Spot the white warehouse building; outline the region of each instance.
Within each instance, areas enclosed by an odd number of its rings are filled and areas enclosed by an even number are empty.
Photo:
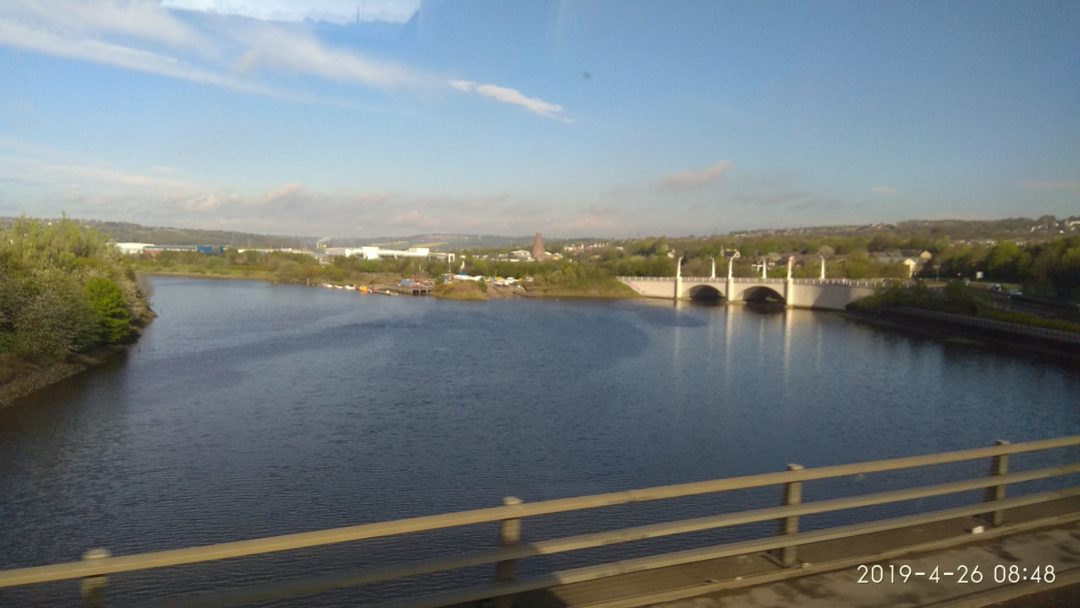
[[[427,247],[413,247],[406,250],[387,249],[376,246],[363,246],[358,248],[328,248],[324,251],[331,256],[359,257],[365,260],[377,260],[389,258],[393,259],[408,258],[430,258],[443,259],[452,262],[456,256],[452,253],[433,252]]]

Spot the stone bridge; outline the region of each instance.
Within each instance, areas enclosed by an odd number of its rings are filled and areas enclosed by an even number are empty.
[[[777,300],[790,307],[842,310],[850,302],[873,294],[878,287],[888,284],[888,280],[753,278],[734,277],[720,278],[690,277],[619,277],[619,280],[643,296],[648,297],[681,300],[722,300],[728,302],[758,301]]]
[[[618,277],[619,280],[643,296],[663,299],[737,302],[778,301],[789,307],[842,310],[853,301],[874,294],[875,290],[892,282],[888,279],[851,280],[847,279],[826,279],[825,257],[821,257],[821,270],[819,279],[794,279],[792,275],[794,258],[787,258],[787,278],[767,278],[764,260],[758,267],[763,271],[760,278],[733,277],[734,260],[741,256],[737,251],[727,257],[727,277],[721,278],[716,277],[716,258],[712,259],[712,277],[682,277],[681,272],[682,256],[676,262],[676,275],[672,277]]]

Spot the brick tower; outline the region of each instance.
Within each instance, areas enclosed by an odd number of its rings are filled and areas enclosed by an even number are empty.
[[[533,258],[539,261],[546,257],[544,242],[543,238],[540,232],[537,232],[534,238],[531,252]]]

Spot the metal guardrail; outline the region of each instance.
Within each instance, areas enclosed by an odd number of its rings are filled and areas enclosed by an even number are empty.
[[[497,606],[510,606],[514,594],[623,574],[763,551],[776,551],[781,565],[797,565],[797,552],[800,545],[984,514],[993,526],[1002,526],[1008,509],[1080,496],[1080,484],[1065,489],[1006,498],[1007,485],[1080,473],[1080,461],[1048,468],[1009,473],[1009,455],[1080,446],[1080,435],[1015,444],[1000,440],[995,446],[934,454],[812,468],[790,465],[787,471],[529,503],[510,497],[497,507],[211,545],[114,557],[100,549],[88,552],[83,561],[0,571],[0,588],[83,578],[84,596],[99,597],[107,575],[201,563],[494,522],[500,522],[499,548],[396,565],[308,585],[282,584],[272,597],[305,595],[331,588],[391,580],[487,564],[496,564],[495,582],[413,599],[402,605],[434,607],[495,598]],[[779,506],[639,526],[528,543],[520,541],[524,518],[769,486],[781,486],[784,496]],[[515,577],[516,560],[539,556],[766,521],[778,520],[781,525],[777,536],[638,558],[556,572],[528,579]],[[989,475],[945,483],[803,503],[802,490],[806,482],[985,459],[989,459]],[[986,490],[983,501],[965,506],[799,533],[799,517],[980,490]],[[251,595],[232,595],[238,601],[251,601]]]

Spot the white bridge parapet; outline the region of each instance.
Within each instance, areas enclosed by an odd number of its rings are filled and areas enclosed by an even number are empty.
[[[646,297],[678,300],[723,298],[728,303],[759,299],[769,295],[782,300],[786,306],[791,307],[842,310],[851,302],[873,294],[876,289],[894,283],[891,279],[801,279],[730,277],[717,278],[681,277],[617,277],[620,281],[632,288],[639,294]]]

